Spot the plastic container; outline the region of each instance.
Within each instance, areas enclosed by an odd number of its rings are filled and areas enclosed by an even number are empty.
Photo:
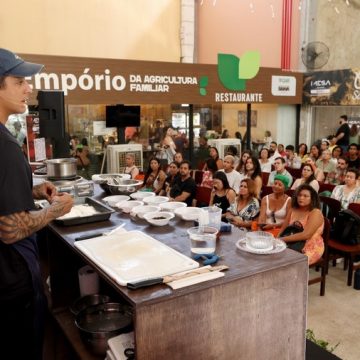
[[[189,235],[190,239],[191,252],[194,254],[204,254],[206,255],[215,253],[216,245],[216,240],[218,232],[220,232],[216,228],[208,226],[199,226],[193,227],[188,229],[187,231]]]
[[[273,235],[267,232],[261,231],[255,231],[251,232],[247,232],[246,235],[246,241],[247,245],[254,249],[265,250],[271,249],[273,246],[273,242],[274,238]]]
[[[211,206],[209,207],[200,208],[204,211],[200,213],[199,220],[199,226],[206,226],[215,227],[219,231],[221,227],[221,223],[222,209],[216,206]]]

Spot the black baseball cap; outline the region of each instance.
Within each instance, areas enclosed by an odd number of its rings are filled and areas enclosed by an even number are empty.
[[[31,76],[40,72],[44,65],[24,61],[23,59],[14,53],[6,49],[0,48],[0,76],[5,76],[26,77]]]

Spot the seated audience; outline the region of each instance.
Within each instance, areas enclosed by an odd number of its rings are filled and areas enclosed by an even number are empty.
[[[180,165],[180,169],[179,174],[181,175],[176,177],[170,190],[170,201],[176,201],[185,202],[188,206],[192,206],[192,203],[196,196],[196,184],[194,179],[190,175],[191,165],[190,167],[190,162],[185,160]]]
[[[216,205],[222,209],[222,217],[226,218],[225,217],[227,211],[232,203],[234,203],[236,198],[236,194],[234,190],[230,186],[228,182],[227,178],[224,172],[219,171],[214,174],[213,183],[213,191],[211,192],[211,196],[209,205]]]
[[[298,156],[301,160],[302,163],[304,163],[308,156],[308,148],[306,144],[304,143],[300,143],[298,147]]]
[[[287,167],[295,169],[300,169],[301,167],[301,160],[295,153],[295,149],[293,145],[287,145],[286,147],[285,154],[286,152],[285,158],[285,162]]]
[[[256,219],[259,213],[260,205],[259,207],[259,202],[256,196],[256,192],[255,182],[250,179],[245,179],[241,181],[240,187],[239,194],[236,201],[231,205],[229,211],[225,214],[228,221],[239,227],[243,227],[250,228],[252,221]]]
[[[135,164],[135,154],[133,153],[127,153],[125,157],[125,161],[126,167],[124,168],[124,172],[125,174],[129,174],[131,177],[131,179],[135,179],[138,174],[139,176],[139,170]]]
[[[164,183],[166,179],[166,175],[164,171],[161,168],[160,160],[158,158],[154,157],[150,159],[149,166],[144,178],[144,182],[142,188],[143,189],[147,191],[152,191],[156,193],[154,194],[159,194],[163,188]]]
[[[348,150],[348,160],[349,158],[348,164],[349,168],[353,168],[360,169],[360,159],[358,155],[359,149],[359,145],[353,143],[349,145]]]
[[[349,168],[346,173],[345,177],[345,181],[344,185],[338,185],[334,188],[332,192],[331,197],[341,202],[342,209],[347,209],[350,203],[360,203],[360,188],[357,184],[357,180],[359,179],[359,170],[355,168]]]
[[[320,149],[320,153],[323,153],[324,150],[329,150],[330,143],[328,139],[323,139],[321,140]]]
[[[229,185],[238,195],[240,185],[241,177],[241,176],[234,168],[234,157],[230,155],[226,155],[223,162],[224,168],[220,170],[224,172],[228,180]]]
[[[216,162],[213,158],[209,158],[206,162],[206,166],[207,170],[205,171],[203,171],[203,175],[201,185],[199,186],[211,188],[213,187],[213,176],[218,170]]]
[[[284,150],[284,145],[282,144],[278,144],[278,145],[277,149],[279,154],[281,155],[279,156],[285,157],[286,155],[285,148]]]
[[[227,147],[226,155],[232,155],[234,158],[234,168],[237,168],[238,165],[240,160],[239,156],[237,154],[238,152],[236,146],[231,145]]]
[[[247,159],[251,156],[251,151],[249,150],[244,150],[242,153],[238,166],[236,167],[236,171],[243,175],[245,174],[245,163]]]
[[[274,182],[274,179],[276,175],[282,175],[286,176],[289,180],[289,185],[292,184],[293,180],[293,178],[291,174],[285,169],[285,159],[281,157],[277,157],[275,160],[274,164],[275,170],[270,173],[267,186],[272,186]]]
[[[180,152],[176,152],[174,156],[173,161],[177,162],[180,167],[181,162],[184,161],[183,154]]]
[[[270,173],[271,171],[271,166],[272,164],[270,160],[269,159],[269,150],[265,147],[261,149],[260,154],[259,161],[261,169],[261,172],[265,172]]]
[[[274,141],[273,140],[270,144],[270,149],[269,149],[271,154],[269,158],[269,159],[271,162],[273,164],[276,158],[282,156],[278,151],[278,146],[276,142]]]
[[[319,183],[315,178],[314,172],[310,164],[305,164],[302,169],[301,176],[301,178],[297,179],[296,179],[291,188],[292,190],[296,190],[299,186],[303,184],[307,184],[313,187],[316,192],[320,191],[319,190]]]
[[[246,160],[245,167],[245,178],[249,178],[253,180],[255,183],[255,192],[257,197],[260,198],[261,189],[262,187],[262,180],[260,163],[256,157],[252,156]]]
[[[312,167],[314,174],[315,177],[318,182],[322,182],[325,180],[325,176],[322,170],[318,168],[317,167],[315,162],[310,156],[306,161],[305,163],[310,165]]]
[[[338,158],[342,156],[343,156],[343,151],[341,147],[336,145],[336,146],[333,147],[332,154],[332,160],[336,163]]]
[[[340,185],[344,184],[345,179],[345,175],[348,168],[348,159],[344,157],[340,157],[337,159],[337,163],[336,167],[335,172],[331,173],[328,174],[325,180],[325,183],[336,185]]]
[[[223,168],[223,160],[219,158],[219,154],[217,148],[215,147],[210,147],[209,152],[210,157],[213,158],[216,162],[218,170]],[[204,169],[203,169],[204,171],[207,170],[205,165]]]
[[[280,234],[285,230],[288,225],[292,225],[296,222],[302,224],[303,231],[294,234],[280,237],[287,243],[289,248],[301,252],[307,256],[308,258],[309,265],[317,262],[321,257],[324,251],[324,244],[322,236],[324,225],[324,219],[320,209],[320,201],[317,193],[309,184],[304,184],[298,187],[292,199],[291,209],[290,209],[284,222],[280,230]]]
[[[168,196],[169,198],[170,194],[170,190],[175,180],[175,178],[179,176],[179,163],[175,161],[174,161],[169,164],[168,174],[164,183],[164,185],[160,195]]]
[[[268,195],[264,196],[261,202],[259,221],[262,230],[269,231],[276,237],[278,236],[280,229],[285,218],[291,206],[290,198],[285,192],[289,186],[289,182],[288,178],[282,175],[275,175],[274,183],[272,187],[273,193]]]
[[[331,153],[329,149],[323,151],[321,156],[316,162],[316,164],[317,168],[318,168],[324,172],[329,173],[334,173],[336,168],[336,164],[332,161],[331,160]]]
[[[310,149],[309,158],[310,158],[315,162],[319,159],[320,155],[321,155],[319,146],[315,144],[313,144]]]

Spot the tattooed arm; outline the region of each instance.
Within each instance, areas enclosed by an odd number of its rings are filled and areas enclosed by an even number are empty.
[[[15,213],[5,216],[0,216],[0,239],[6,244],[11,244],[23,239],[44,227],[50,222],[56,218],[68,213],[71,209],[73,204],[73,199],[68,193],[63,193],[53,197],[50,207],[44,209],[39,211],[24,211]]]

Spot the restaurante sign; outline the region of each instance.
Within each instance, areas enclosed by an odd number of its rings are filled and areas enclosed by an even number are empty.
[[[30,100],[32,104],[36,103],[37,90],[63,90],[67,104],[167,104],[186,103],[201,104],[262,102],[284,104],[296,104],[301,103],[301,96],[302,74],[288,72],[272,68],[248,67],[244,66],[245,70],[232,75],[239,80],[246,81],[246,89],[239,90],[229,89],[223,85],[224,79],[219,75],[217,65],[201,64],[192,64],[144,61],[67,57],[21,54],[26,60],[45,64],[45,70],[29,80],[34,90]],[[290,77],[294,90],[291,95],[279,92],[274,93],[273,88],[282,86],[274,82],[273,76],[280,77]],[[229,75],[224,84],[228,85]],[[254,75],[251,79],[251,71]]]

